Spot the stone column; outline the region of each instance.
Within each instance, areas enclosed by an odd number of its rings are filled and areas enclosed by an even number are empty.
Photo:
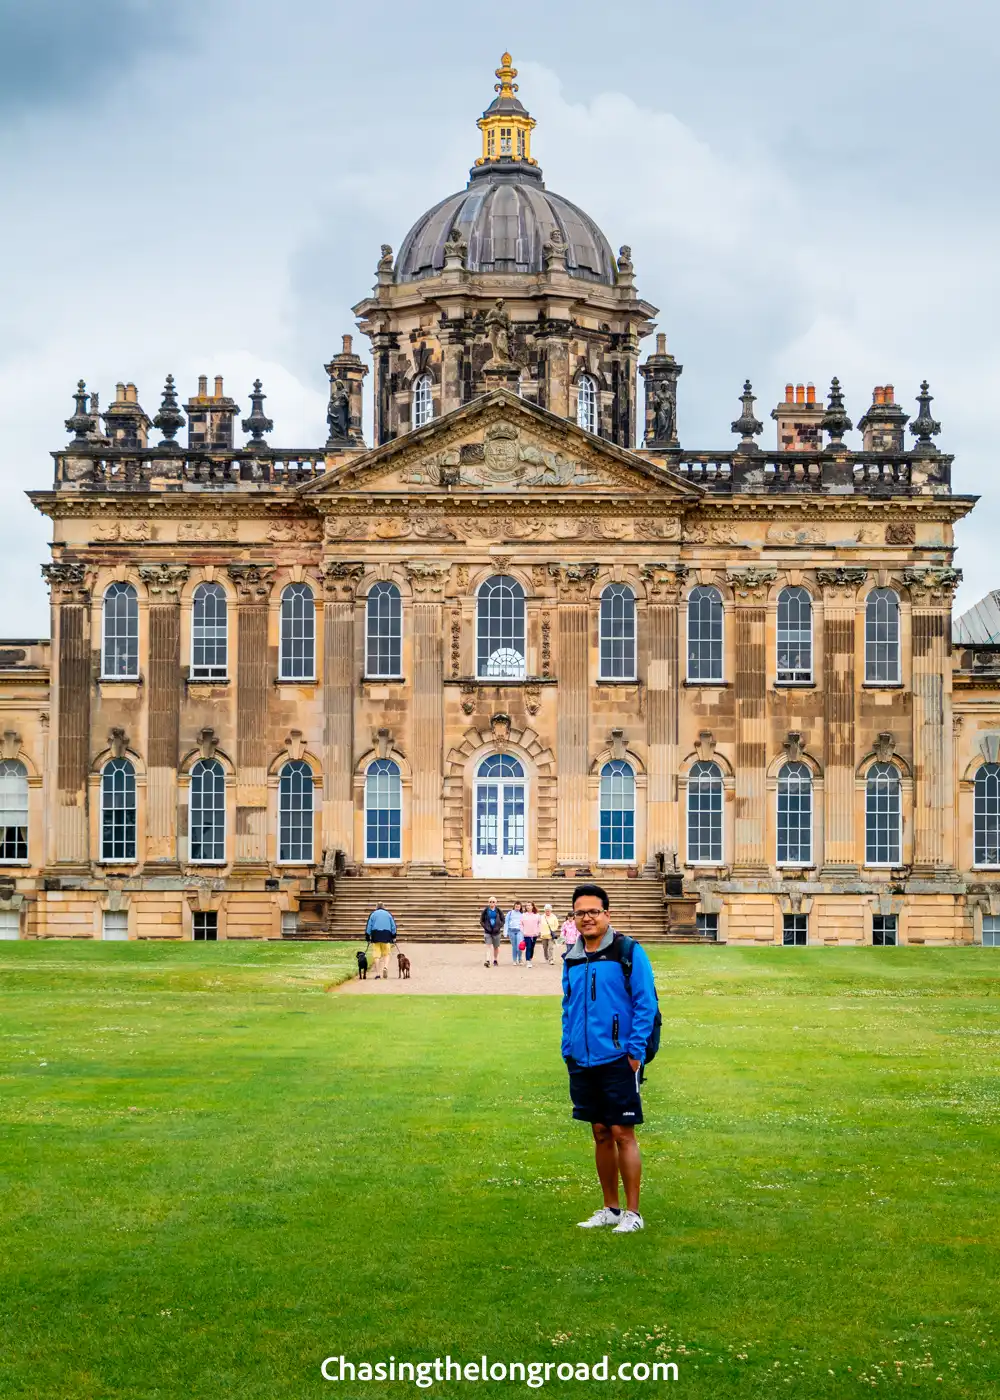
[[[267,712],[271,678],[268,644],[269,600],[275,573],[274,567],[249,563],[233,563],[227,566],[238,593],[237,623],[236,714],[236,827],[235,866],[263,867],[267,862]]]
[[[678,563],[644,565],[640,571],[647,583],[648,599],[645,621],[648,642],[647,691],[647,850],[651,857],[663,852],[667,869],[673,868],[673,858],[679,847],[678,779],[679,751],[679,637],[678,624],[680,595],[688,570],[687,566]]]
[[[903,579],[910,592],[912,607],[912,668],[914,788],[914,832],[913,855],[914,874],[946,877],[954,874],[951,857],[954,804],[954,775],[950,645],[952,596],[961,578],[961,571],[950,567],[904,569]]]
[[[767,747],[766,689],[767,685],[766,608],[769,586],[777,577],[777,569],[752,566],[745,569],[728,569],[727,576],[735,597],[735,697],[736,725],[734,874],[738,876],[764,876],[768,871],[766,781]]]
[[[858,590],[868,576],[863,568],[841,567],[816,570],[817,581],[823,591],[823,617],[824,651],[822,679],[824,707],[825,773],[824,861],[821,873],[825,876],[857,875],[859,868],[854,825],[855,770],[857,760],[855,743],[856,667],[856,602]]]
[[[325,851],[343,851],[350,862],[355,858],[353,784],[354,760],[354,709],[358,675],[355,657],[355,597],[358,582],[366,570],[363,563],[336,560],[324,565],[324,726],[322,839]]]
[[[42,571],[51,588],[53,673],[51,678],[56,782],[50,789],[53,806],[46,820],[49,864],[73,868],[87,867],[89,859],[88,803],[87,798],[90,761],[91,696],[90,575],[82,563],[54,563],[43,566]]]
[[[411,866],[425,869],[444,870],[443,860],[444,632],[443,604],[450,566],[412,560],[406,566],[413,590],[412,619],[413,655],[411,753],[412,784],[410,821],[412,834]]]
[[[181,691],[180,668],[180,590],[189,573],[185,565],[139,565],[138,573],[148,590],[149,646],[147,727],[146,859],[161,866],[177,867],[177,769],[179,761],[179,740]]]
[[[560,866],[575,867],[588,864],[590,858],[589,767],[588,720],[589,714],[590,589],[598,571],[598,564],[560,565],[549,565],[549,574],[557,579],[560,595],[556,612],[558,697],[557,730],[557,776],[558,792],[557,859]]]

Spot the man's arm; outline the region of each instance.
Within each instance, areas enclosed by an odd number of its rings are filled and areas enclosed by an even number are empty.
[[[569,1037],[569,1019],[568,1010],[570,996],[568,966],[564,960],[562,971],[562,1028],[561,1051],[564,1062],[568,1057],[570,1052]]]
[[[394,918],[390,913],[389,917],[390,925],[390,930],[394,938],[397,934],[397,928],[396,923]]]
[[[374,914],[370,915],[366,924],[365,935],[367,941],[371,941],[372,921]]]
[[[627,1050],[630,1059],[641,1062],[645,1059],[647,1041],[652,1031],[657,1006],[654,979],[651,964],[645,950],[637,943],[633,949],[631,982],[633,1017]]]

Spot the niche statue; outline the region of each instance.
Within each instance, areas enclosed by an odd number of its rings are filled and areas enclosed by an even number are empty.
[[[348,386],[342,378],[331,380],[330,395],[327,417],[330,443],[349,441],[350,396]]]

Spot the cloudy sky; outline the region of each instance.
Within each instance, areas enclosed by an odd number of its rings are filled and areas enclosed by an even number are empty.
[[[253,377],[263,378],[277,446],[313,446],[325,440],[323,362],[353,327],[350,306],[369,291],[381,242],[398,247],[412,220],[464,181],[479,146],[475,120],[492,96],[493,71],[505,46],[513,52],[524,102],[539,121],[533,145],[548,184],[595,215],[614,246],[631,244],[641,293],[661,309],[659,324],[684,367],[678,425],[686,447],[728,447],[743,378],[752,378],[765,424],[786,380],[842,381],[856,422],[877,383],[891,381],[908,408],[922,376],[931,380],[943,449],[956,453],[955,489],[985,498],[959,534],[964,606],[999,583],[1000,484],[993,469],[1000,373],[1000,261],[997,256],[1000,27],[994,0],[845,0],[828,10],[786,0],[572,0],[536,0],[515,28],[516,7],[415,6],[388,0],[367,7],[327,0],[0,0],[0,581],[3,636],[47,635],[49,614],[38,565],[47,556],[48,522],[34,513],[22,492],[47,486],[78,377],[110,400],[117,379],[134,379],[151,415],[168,370],[188,397],[199,373],[221,373],[244,410]]]

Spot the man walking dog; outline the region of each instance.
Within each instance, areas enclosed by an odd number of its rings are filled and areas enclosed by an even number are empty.
[[[574,1118],[592,1124],[597,1172],[603,1194],[603,1207],[579,1225],[585,1229],[612,1225],[614,1233],[630,1233],[645,1228],[639,1209],[641,1162],[634,1129],[643,1121],[640,1091],[642,1067],[655,1054],[658,1045],[659,1015],[651,964],[642,947],[615,931],[610,923],[608,894],[597,884],[578,885],[573,894],[573,917],[581,936],[566,952],[563,969],[562,1053],[568,1069]],[[625,1212],[619,1205],[619,1175],[625,1192]]]
[[[366,927],[366,940],[370,943],[374,962],[375,978],[388,978],[388,966],[391,947],[396,942],[397,930],[394,918],[382,902],[378,902],[368,919]]]

